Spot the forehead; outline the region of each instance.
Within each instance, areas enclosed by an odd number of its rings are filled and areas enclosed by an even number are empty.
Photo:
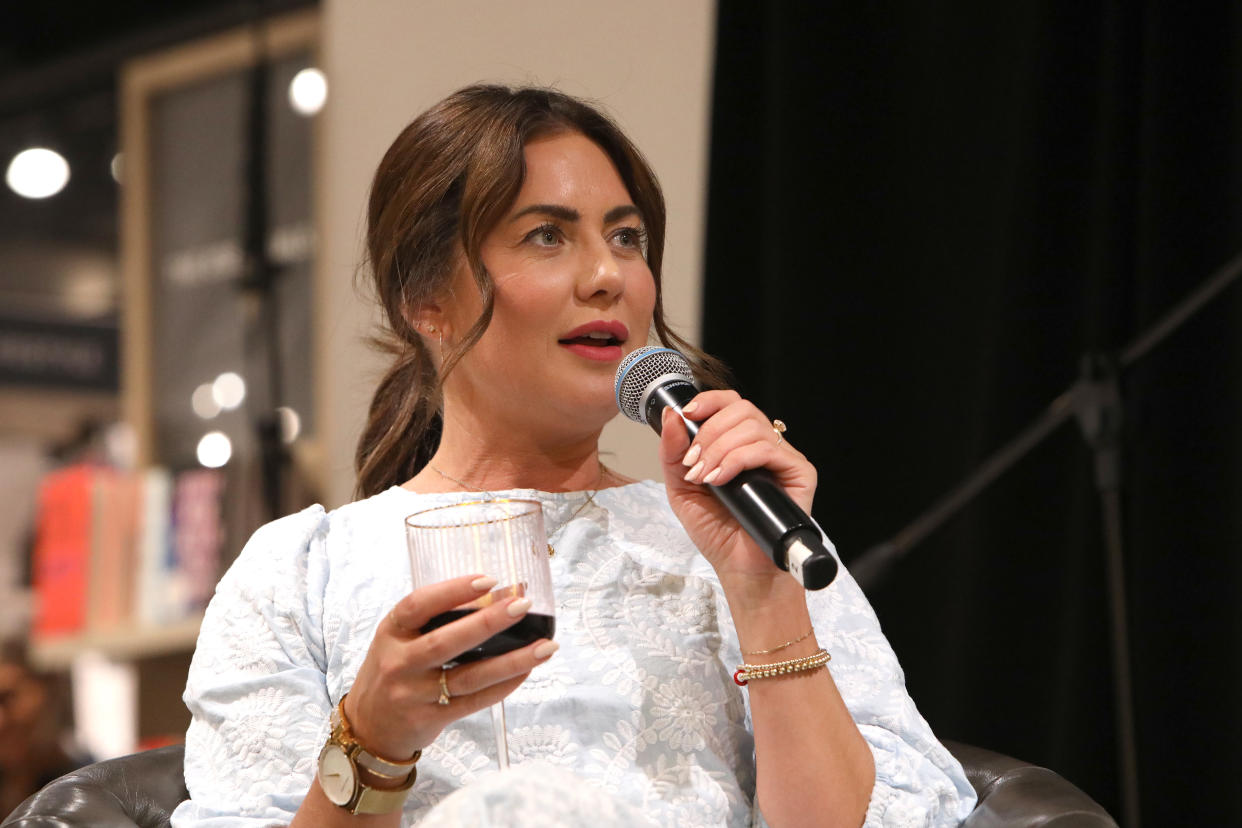
[[[606,209],[622,204],[629,204],[632,200],[611,159],[597,144],[577,131],[538,138],[527,143],[524,149],[525,176],[515,207],[533,203],[548,203],[583,206],[593,200],[600,201]]]

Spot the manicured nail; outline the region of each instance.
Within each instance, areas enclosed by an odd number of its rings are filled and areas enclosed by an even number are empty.
[[[702,470],[703,466],[703,461],[699,461],[686,474],[683,479],[687,482],[695,482],[695,479]]]
[[[688,404],[682,407],[682,412],[685,414],[690,414],[697,410],[698,406],[699,405],[697,401],[693,401]]]
[[[489,590],[495,586],[498,582],[494,577],[488,576],[480,576],[472,581],[470,585],[475,590],[480,592]]]
[[[701,452],[701,445],[695,443],[686,453],[682,461],[683,465],[690,467],[697,461]]]
[[[507,613],[512,617],[519,617],[528,611],[532,604],[531,599],[527,598],[518,598],[509,604],[506,608]]]
[[[710,484],[719,476],[721,469],[718,467],[712,471],[703,478],[703,483]]]
[[[545,659],[549,657],[560,648],[559,642],[551,641],[544,641],[535,647],[533,654],[536,659]]]

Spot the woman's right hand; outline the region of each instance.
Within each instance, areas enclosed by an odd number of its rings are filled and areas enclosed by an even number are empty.
[[[445,676],[451,700],[447,705],[439,704],[441,666],[519,621],[531,607],[528,598],[514,598],[493,604],[424,634],[418,631],[433,617],[478,599],[495,586],[496,580],[476,575],[460,577],[419,588],[405,597],[380,621],[366,657],[344,703],[354,736],[367,750],[388,759],[402,761],[432,742],[448,724],[501,701],[520,685],[534,667],[548,659],[558,646],[545,638],[505,654],[452,668]]]

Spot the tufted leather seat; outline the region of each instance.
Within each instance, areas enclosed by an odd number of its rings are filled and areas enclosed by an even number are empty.
[[[167,828],[171,811],[187,796],[182,770],[183,746],[177,745],[96,763],[57,779],[23,802],[2,824],[0,828]],[[1085,793],[1050,770],[978,747],[946,741],[945,746],[961,761],[980,798],[978,805],[963,828],[1118,828],[1106,812]]]

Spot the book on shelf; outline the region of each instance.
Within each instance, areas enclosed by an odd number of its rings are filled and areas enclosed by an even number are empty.
[[[87,625],[92,630],[112,630],[130,625],[132,616],[138,531],[140,478],[136,475],[106,467],[95,469],[92,490],[92,546],[90,559]]]
[[[224,477],[217,470],[197,469],[175,473],[156,468],[136,472],[86,464],[65,468],[49,474],[41,484],[33,562],[33,588],[36,606],[33,638],[47,640],[74,634],[162,627],[188,619],[205,607],[218,577],[224,534],[222,504]]]
[[[64,636],[82,631],[86,626],[87,586],[91,555],[94,469],[86,465],[76,465],[49,473],[41,483],[38,499],[35,543],[32,562],[32,578],[35,597],[34,635],[40,637]]]

